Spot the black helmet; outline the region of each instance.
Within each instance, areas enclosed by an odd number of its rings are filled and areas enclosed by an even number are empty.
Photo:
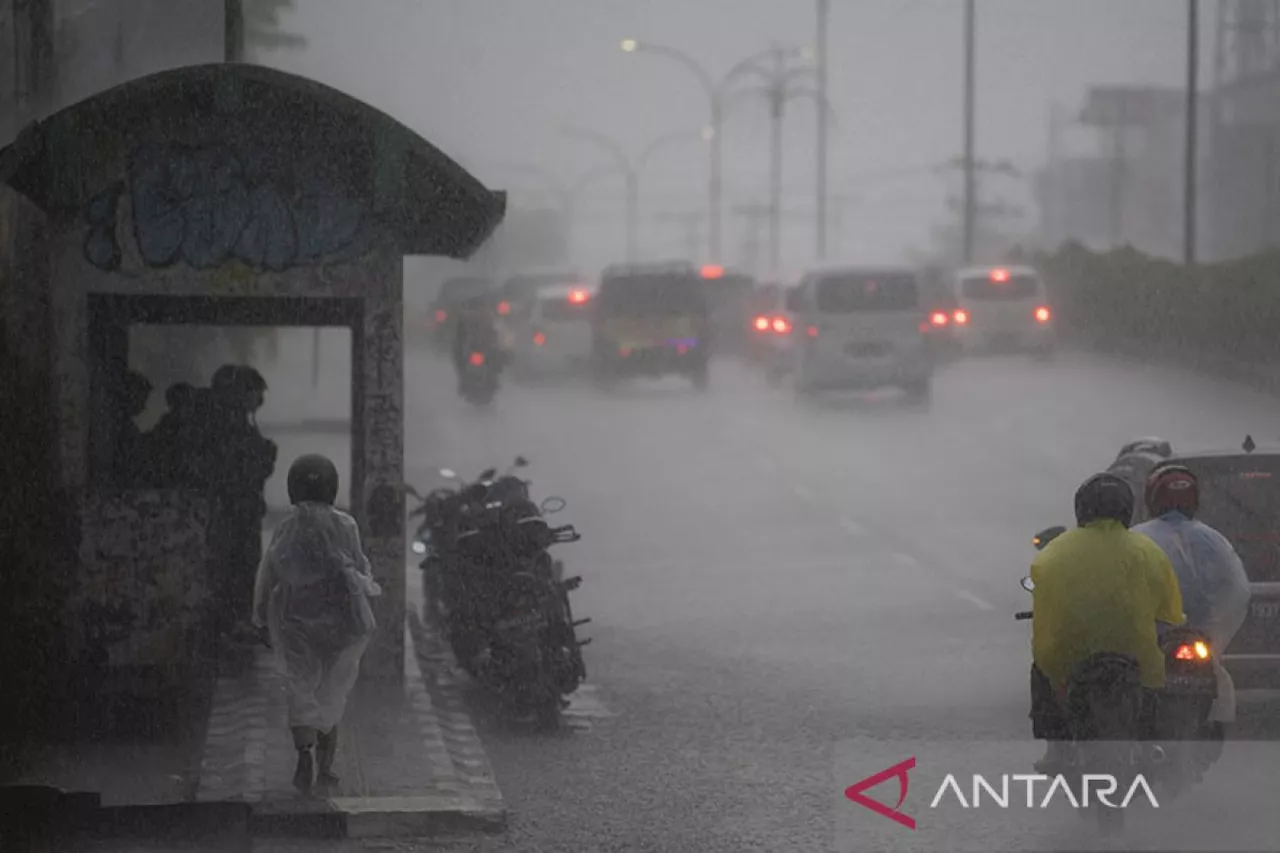
[[[337,469],[328,458],[317,454],[310,454],[299,457],[290,468],[287,478],[287,489],[290,502],[295,505],[304,502],[314,502],[332,505],[337,497],[339,478]]]
[[[1100,473],[1089,478],[1077,490],[1074,501],[1077,524],[1082,527],[1096,520],[1103,519],[1112,519],[1128,527],[1132,520],[1135,502],[1133,490],[1125,480],[1111,473]]]

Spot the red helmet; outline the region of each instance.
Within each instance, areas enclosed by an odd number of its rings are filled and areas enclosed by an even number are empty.
[[[1150,515],[1154,518],[1175,510],[1192,519],[1198,510],[1200,493],[1197,477],[1187,468],[1179,465],[1160,466],[1148,477],[1145,490],[1145,501]]]

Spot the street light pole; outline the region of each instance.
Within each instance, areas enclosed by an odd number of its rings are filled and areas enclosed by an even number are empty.
[[[823,105],[828,104],[828,63],[827,34],[831,0],[817,0],[817,86],[820,103],[817,120],[816,185],[816,255],[819,261],[825,259],[828,234],[827,221],[828,115]]]
[[[713,263],[721,263],[722,235],[721,217],[722,213],[722,172],[724,104],[720,93],[713,91],[711,98],[711,117],[709,147],[708,250],[709,261]]]
[[[1188,0],[1187,18],[1186,130],[1184,176],[1184,262],[1187,266],[1196,262],[1196,235],[1197,195],[1196,191],[1198,122],[1197,117],[1199,54],[1198,0]]]
[[[975,0],[965,0],[964,15],[964,195],[963,222],[963,257],[966,265],[973,263],[975,247],[976,211],[975,138]]]
[[[783,80],[784,68],[784,59],[780,50],[774,54],[774,80],[768,91],[771,125],[769,228],[770,249],[769,262],[770,274],[776,276],[780,265],[780,250],[783,124],[787,94]]]

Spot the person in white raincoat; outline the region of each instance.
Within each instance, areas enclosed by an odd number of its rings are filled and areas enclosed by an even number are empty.
[[[1235,721],[1235,698],[1233,681],[1218,659],[1246,619],[1251,592],[1242,561],[1227,538],[1211,527],[1194,519],[1199,507],[1199,484],[1194,474],[1184,466],[1166,465],[1154,470],[1146,482],[1145,497],[1151,520],[1132,528],[1153,540],[1169,557],[1179,581],[1188,627],[1206,633],[1214,653],[1213,662],[1218,683],[1218,696],[1210,712],[1209,721],[1221,735],[1221,725]]]
[[[295,508],[278,526],[260,564],[255,585],[253,622],[260,630],[265,628],[286,684],[289,723],[299,756],[293,784],[305,794],[317,783],[331,789],[338,781],[333,772],[338,730],[348,696],[358,676],[361,658],[376,624],[368,599],[381,594],[361,545],[358,527],[353,517],[333,507],[338,492],[338,473],[332,462],[323,456],[310,455],[297,458],[287,475],[288,494]]]

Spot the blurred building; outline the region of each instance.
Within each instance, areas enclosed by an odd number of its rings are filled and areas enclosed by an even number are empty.
[[[1050,246],[1074,239],[1096,248],[1128,244],[1144,252],[1165,257],[1182,257],[1185,138],[1185,91],[1175,89],[1106,86],[1092,88],[1074,124],[1092,134],[1087,152],[1063,153],[1059,141],[1065,134],[1061,121],[1051,127],[1048,163],[1037,179],[1042,234]],[[1197,177],[1197,258],[1214,261],[1251,254],[1280,245],[1280,0],[1222,0],[1217,5],[1214,52],[1209,63],[1210,87],[1200,98]]]
[[[0,0],[0,103],[0,146],[10,142],[24,124],[133,78],[184,65],[224,60],[224,0]]]

